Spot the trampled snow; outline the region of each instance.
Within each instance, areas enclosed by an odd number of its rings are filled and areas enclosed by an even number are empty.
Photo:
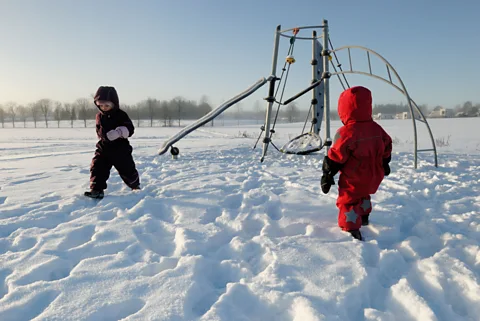
[[[82,197],[88,187],[89,167],[96,141],[94,128],[0,128],[0,320],[226,320],[230,321],[409,320],[478,320],[480,315],[480,139],[478,133],[480,118],[428,120],[438,142],[439,168],[434,168],[432,153],[420,153],[418,170],[413,168],[413,133],[411,120],[385,120],[380,122],[395,141],[391,172],[372,199],[374,205],[370,226],[361,228],[366,242],[357,241],[337,227],[336,185],[327,196],[322,194],[319,185],[323,152],[305,156],[281,154],[271,146],[264,162],[260,164],[261,146],[252,149],[260,131],[256,125],[202,127],[176,144],[181,150],[177,161],[168,155],[156,156],[156,151],[166,139],[178,132],[181,128],[139,127],[131,140],[143,190],[131,192],[122,182],[116,171],[112,170],[105,199],[97,201]],[[279,124],[273,142],[279,147],[299,134],[303,124]],[[426,133],[419,128],[421,148],[429,148]]]

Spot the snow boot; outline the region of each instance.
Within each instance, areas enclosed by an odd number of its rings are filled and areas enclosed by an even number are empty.
[[[363,240],[361,235],[360,230],[350,230],[352,231],[348,231],[352,236],[353,237],[356,239],[360,240],[361,241]]]
[[[104,195],[104,194],[103,190],[92,190],[90,191],[86,191],[84,194],[85,196],[96,199],[103,199]]]
[[[140,185],[137,185],[137,186],[130,188],[133,190],[141,190],[141,189]]]
[[[366,215],[361,216],[362,220],[362,225],[365,226],[369,225],[369,216],[368,214]]]

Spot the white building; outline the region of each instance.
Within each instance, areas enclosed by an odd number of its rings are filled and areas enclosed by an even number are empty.
[[[395,117],[395,119],[409,119],[410,117],[409,118],[409,113],[407,112],[400,112],[402,113],[397,113]]]
[[[440,118],[453,117],[454,115],[454,111],[451,109],[446,109],[442,107],[440,107],[435,110],[431,111],[428,116],[428,117],[433,118]]]
[[[373,114],[373,118],[374,120],[389,119],[394,119],[394,116],[391,114],[385,114],[379,113],[374,115]]]

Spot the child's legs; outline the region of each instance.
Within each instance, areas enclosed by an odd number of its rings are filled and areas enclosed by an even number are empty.
[[[356,230],[360,229],[362,222],[362,216],[371,214],[372,207],[370,199],[370,195],[364,197],[356,198],[352,198],[351,195],[346,195],[340,192],[340,196],[337,200],[337,206],[339,209],[338,220],[338,224],[343,230],[347,231]]]
[[[362,196],[360,204],[358,206],[358,211],[362,216],[364,215],[368,215],[370,214],[372,210],[372,206],[371,199],[370,195],[364,197],[363,198]]]
[[[134,188],[139,186],[140,184],[138,171],[137,171],[132,155],[132,146],[128,146],[121,148],[118,152],[117,157],[115,157],[115,161],[114,166],[117,170],[120,176],[127,186]]]
[[[350,204],[336,203],[339,210],[338,219],[338,224],[341,229],[345,231],[349,231],[356,230],[360,229],[362,222],[361,216],[358,212],[357,204]]]
[[[91,172],[90,181],[90,188],[97,190],[103,190],[107,188],[107,184],[106,183],[109,177],[112,165],[110,161],[104,152],[102,148],[97,147],[96,151],[91,163],[90,174]]]

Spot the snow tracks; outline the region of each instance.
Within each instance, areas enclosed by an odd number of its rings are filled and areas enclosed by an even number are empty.
[[[185,154],[175,161],[165,157],[155,158],[146,156],[137,158],[143,189],[133,192],[125,188],[117,174],[113,172],[105,198],[100,201],[85,199],[81,196],[59,197],[59,193],[39,194],[21,207],[12,205],[7,199],[0,203],[0,320],[223,320],[302,321],[336,320],[473,320],[480,315],[479,262],[480,160],[453,161],[454,156],[443,159],[442,168],[436,169],[424,164],[416,171],[411,168],[411,157],[405,154],[395,155],[390,176],[373,199],[374,207],[370,226],[362,228],[367,240],[361,243],[338,229],[335,204],[336,188],[328,195],[322,195],[319,188],[321,156],[297,156],[272,153],[264,164],[259,163],[259,156],[247,147]],[[87,175],[81,168],[73,166],[67,169],[79,175]]]

